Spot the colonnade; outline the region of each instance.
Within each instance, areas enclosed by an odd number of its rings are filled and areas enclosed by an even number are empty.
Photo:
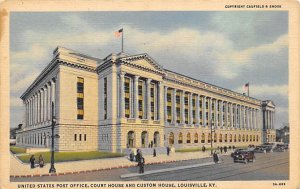
[[[259,113],[259,109],[241,104],[216,98],[189,92],[172,88],[165,86],[164,94],[165,100],[165,104],[164,108],[165,114],[165,122],[168,124],[185,124],[189,125],[206,126],[230,127],[235,128],[258,129],[259,125],[260,118]],[[171,108],[168,108],[168,102],[170,95],[168,97],[168,90],[171,90]],[[178,110],[176,112],[176,107],[180,107],[180,114],[178,115]],[[180,94],[180,101],[175,98]],[[180,122],[178,123],[178,116],[180,117]],[[170,109],[171,111],[171,120],[170,117]],[[186,112],[186,106],[188,110]]]
[[[275,113],[275,111],[269,110],[264,110],[265,124],[265,129],[274,129]]]
[[[160,81],[156,81],[149,78],[145,78],[137,75],[131,75],[124,72],[120,72],[119,75],[120,80],[119,81],[119,90],[120,88],[119,95],[119,118],[125,118],[125,110],[129,108],[130,113],[128,118],[133,118],[138,119],[139,117],[140,105],[142,108],[142,113],[143,111],[142,119],[151,120],[151,112],[154,112],[154,120],[160,120],[161,116],[161,99],[162,85]],[[128,107],[125,107],[125,78],[129,78],[129,103],[130,103]],[[153,97],[154,101],[152,105],[151,104],[151,85],[154,85],[154,93]],[[142,88],[143,94],[139,95],[139,82],[142,82]],[[143,96],[141,100],[142,104],[139,104],[139,96]],[[154,110],[151,110],[151,105],[152,106]]]
[[[25,122],[26,128],[33,128],[37,127],[38,124],[44,123],[51,120],[51,115],[52,107],[51,103],[54,102],[55,105],[56,90],[56,86],[55,79],[51,79],[51,80],[44,85],[44,86],[39,89],[28,98],[24,101],[25,111]]]

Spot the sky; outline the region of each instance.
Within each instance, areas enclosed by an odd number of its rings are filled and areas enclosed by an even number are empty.
[[[58,45],[81,52],[102,59],[112,52],[117,53],[121,51],[121,39],[114,36],[115,31],[123,27],[124,35],[124,51],[130,55],[145,53],[149,55],[159,64],[165,68],[194,78],[212,84],[238,92],[243,94],[243,84],[250,82],[250,96],[262,100],[272,100],[276,106],[276,115],[275,128],[279,128],[288,122],[288,11],[229,11],[151,12],[124,12],[45,12],[41,13],[35,12],[12,12],[10,19],[10,104],[11,108],[10,127],[15,127],[23,121],[24,110],[21,95],[41,72],[52,59],[52,52]]]

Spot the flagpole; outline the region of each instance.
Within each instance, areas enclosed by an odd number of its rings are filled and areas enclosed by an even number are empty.
[[[121,50],[122,54],[124,52],[123,49],[123,39],[124,33],[124,29],[122,27],[122,52]]]
[[[250,94],[249,95],[249,91],[250,85],[248,81],[248,98]]]

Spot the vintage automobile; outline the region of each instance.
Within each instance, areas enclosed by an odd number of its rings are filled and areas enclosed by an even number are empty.
[[[283,144],[277,144],[275,148],[272,150],[275,152],[285,152],[286,150],[286,146]]]
[[[235,154],[233,156],[233,161],[236,162],[244,162],[246,164],[251,161],[254,162],[255,162],[255,158],[256,160],[254,153],[254,151],[245,150],[241,150],[239,151]]]
[[[239,151],[245,150],[247,149],[237,148],[239,149],[234,149],[236,150],[232,153],[231,154],[232,159],[234,156],[239,154]]]
[[[272,146],[268,145],[263,145],[259,146],[256,146],[256,149],[255,147],[254,152],[258,153],[262,153],[273,152]]]

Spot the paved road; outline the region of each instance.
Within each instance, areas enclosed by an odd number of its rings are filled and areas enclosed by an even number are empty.
[[[190,181],[194,180],[199,181],[224,180],[228,181],[233,180],[285,180],[289,178],[289,152],[275,152],[277,153],[260,154],[256,154],[256,162],[247,164],[241,163],[233,163],[232,158],[228,156],[223,156],[224,163],[196,168],[192,168],[169,172],[160,173],[123,179],[120,179],[120,175],[137,172],[137,167],[108,170],[109,171],[99,171],[90,173],[86,173],[70,175],[66,175],[50,177],[49,176],[29,178],[11,178],[11,182],[16,181],[20,182],[25,181],[29,182],[32,181],[90,181],[130,181],[128,180],[137,181],[141,180],[150,181],[174,181],[172,180]],[[155,170],[169,168],[179,166],[190,165],[202,163],[211,162],[212,158],[203,158],[205,159],[192,160],[156,165],[146,165],[144,170]]]

